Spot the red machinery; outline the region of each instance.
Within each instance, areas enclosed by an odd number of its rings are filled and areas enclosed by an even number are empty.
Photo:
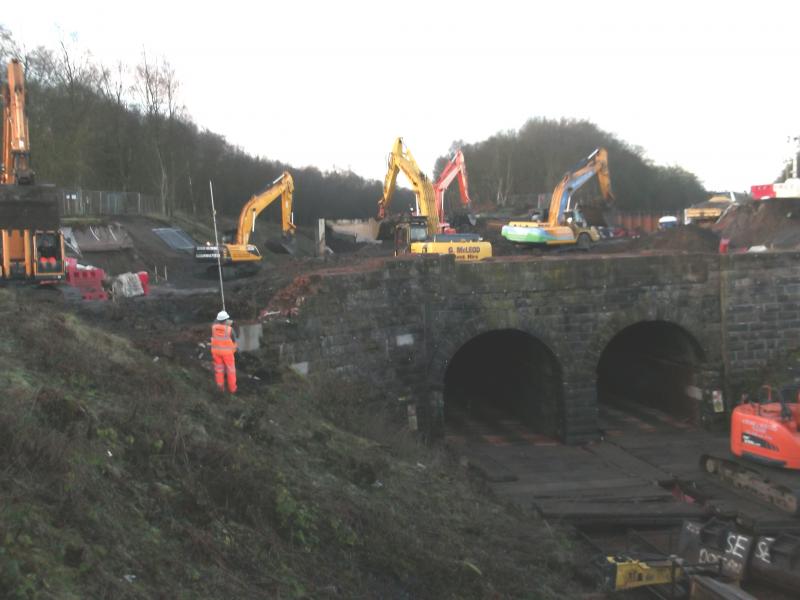
[[[797,428],[800,423],[800,407],[796,394],[791,403],[786,401],[780,391],[769,386],[762,386],[757,402],[747,402],[736,407],[732,412],[730,445],[733,454],[768,465],[791,469],[800,469],[800,433]]]
[[[701,456],[700,463],[708,474],[740,491],[751,495],[795,516],[800,516],[800,482],[798,478],[800,467],[800,434],[797,429],[800,422],[800,407],[797,388],[791,392],[791,403],[785,399],[789,396],[770,386],[761,386],[755,403],[749,400],[733,409],[731,420],[730,447],[732,454],[744,460],[708,455]]]
[[[446,221],[444,211],[444,194],[446,190],[456,177],[458,178],[461,202],[464,207],[469,209],[471,203],[468,192],[468,187],[465,163],[463,153],[459,149],[450,160],[433,186],[434,187],[436,208],[442,232],[450,234],[455,233],[454,228]]]

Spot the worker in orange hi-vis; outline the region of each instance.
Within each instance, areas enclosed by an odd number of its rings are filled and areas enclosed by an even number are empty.
[[[218,314],[216,319],[211,328],[211,351],[214,367],[216,384],[220,391],[225,392],[225,382],[227,377],[227,388],[230,393],[235,393],[237,388],[235,362],[234,355],[237,349],[236,340],[236,335],[233,329],[230,315],[223,309]]]

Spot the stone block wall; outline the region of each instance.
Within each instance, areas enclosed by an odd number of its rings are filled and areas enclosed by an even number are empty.
[[[363,381],[386,396],[388,408],[405,420],[407,403],[417,408],[421,428],[436,431],[441,413],[441,393],[448,362],[462,345],[479,334],[498,329],[515,329],[529,333],[547,346],[561,365],[563,380],[562,438],[574,444],[597,436],[596,371],[601,354],[611,340],[626,327],[645,321],[665,321],[681,327],[696,340],[704,372],[730,378],[752,374],[781,352],[800,346],[800,270],[795,252],[739,255],[624,255],[494,259],[486,262],[456,264],[451,256],[431,256],[389,260],[373,269],[311,275],[314,291],[305,298],[296,316],[275,318],[265,322],[262,349],[268,358],[303,373],[331,372]]]

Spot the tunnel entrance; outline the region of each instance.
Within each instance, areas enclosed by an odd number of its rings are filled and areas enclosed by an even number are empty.
[[[448,429],[460,429],[470,422],[477,421],[499,427],[510,422],[520,424],[531,432],[557,438],[560,434],[563,398],[561,369],[557,359],[545,344],[527,333],[518,330],[506,329],[484,333],[470,340],[455,353],[446,370],[444,381],[444,408],[445,424]]]
[[[693,336],[680,326],[664,321],[646,321],[625,328],[614,337],[605,348],[599,360],[597,370],[597,386],[599,403],[631,407],[641,406],[656,409],[674,418],[695,423],[699,423],[698,402],[691,394],[691,386],[695,386],[697,374],[704,359],[703,351]]]

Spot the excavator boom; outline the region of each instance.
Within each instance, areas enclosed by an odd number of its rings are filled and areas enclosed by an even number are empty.
[[[603,199],[607,201],[614,198],[611,189],[608,165],[607,151],[603,148],[598,148],[566,174],[556,187],[552,195],[549,209],[548,224],[552,226],[560,224],[562,218],[567,208],[571,195],[579,189],[593,177],[597,177]]]
[[[293,236],[296,228],[293,222],[292,209],[294,185],[292,176],[288,171],[284,171],[280,177],[274,181],[272,186],[268,189],[251,197],[241,210],[236,233],[235,243],[239,245],[247,245],[255,226],[255,222],[260,213],[273,203],[277,198],[281,197],[282,229],[284,236]]]
[[[402,138],[398,137],[395,141],[388,159],[388,168],[384,183],[383,194],[378,203],[378,219],[385,219],[394,193],[398,173],[402,171],[410,181],[417,200],[418,207],[416,212],[418,216],[425,217],[428,235],[433,235],[439,231],[439,222],[434,191],[432,184],[419,167],[412,154],[404,144]]]
[[[26,97],[23,71],[21,63],[16,59],[12,59],[8,65],[8,75],[6,83],[2,86],[3,104],[3,141],[0,171],[0,184],[29,184],[33,183],[34,174],[30,166],[30,151],[27,119],[25,115],[25,103]]]
[[[444,211],[444,196],[445,192],[454,179],[458,179],[460,198],[463,206],[469,210],[471,203],[468,191],[468,183],[465,162],[462,151],[458,150],[445,167],[437,181],[434,184],[437,214],[441,224],[446,222]]]

